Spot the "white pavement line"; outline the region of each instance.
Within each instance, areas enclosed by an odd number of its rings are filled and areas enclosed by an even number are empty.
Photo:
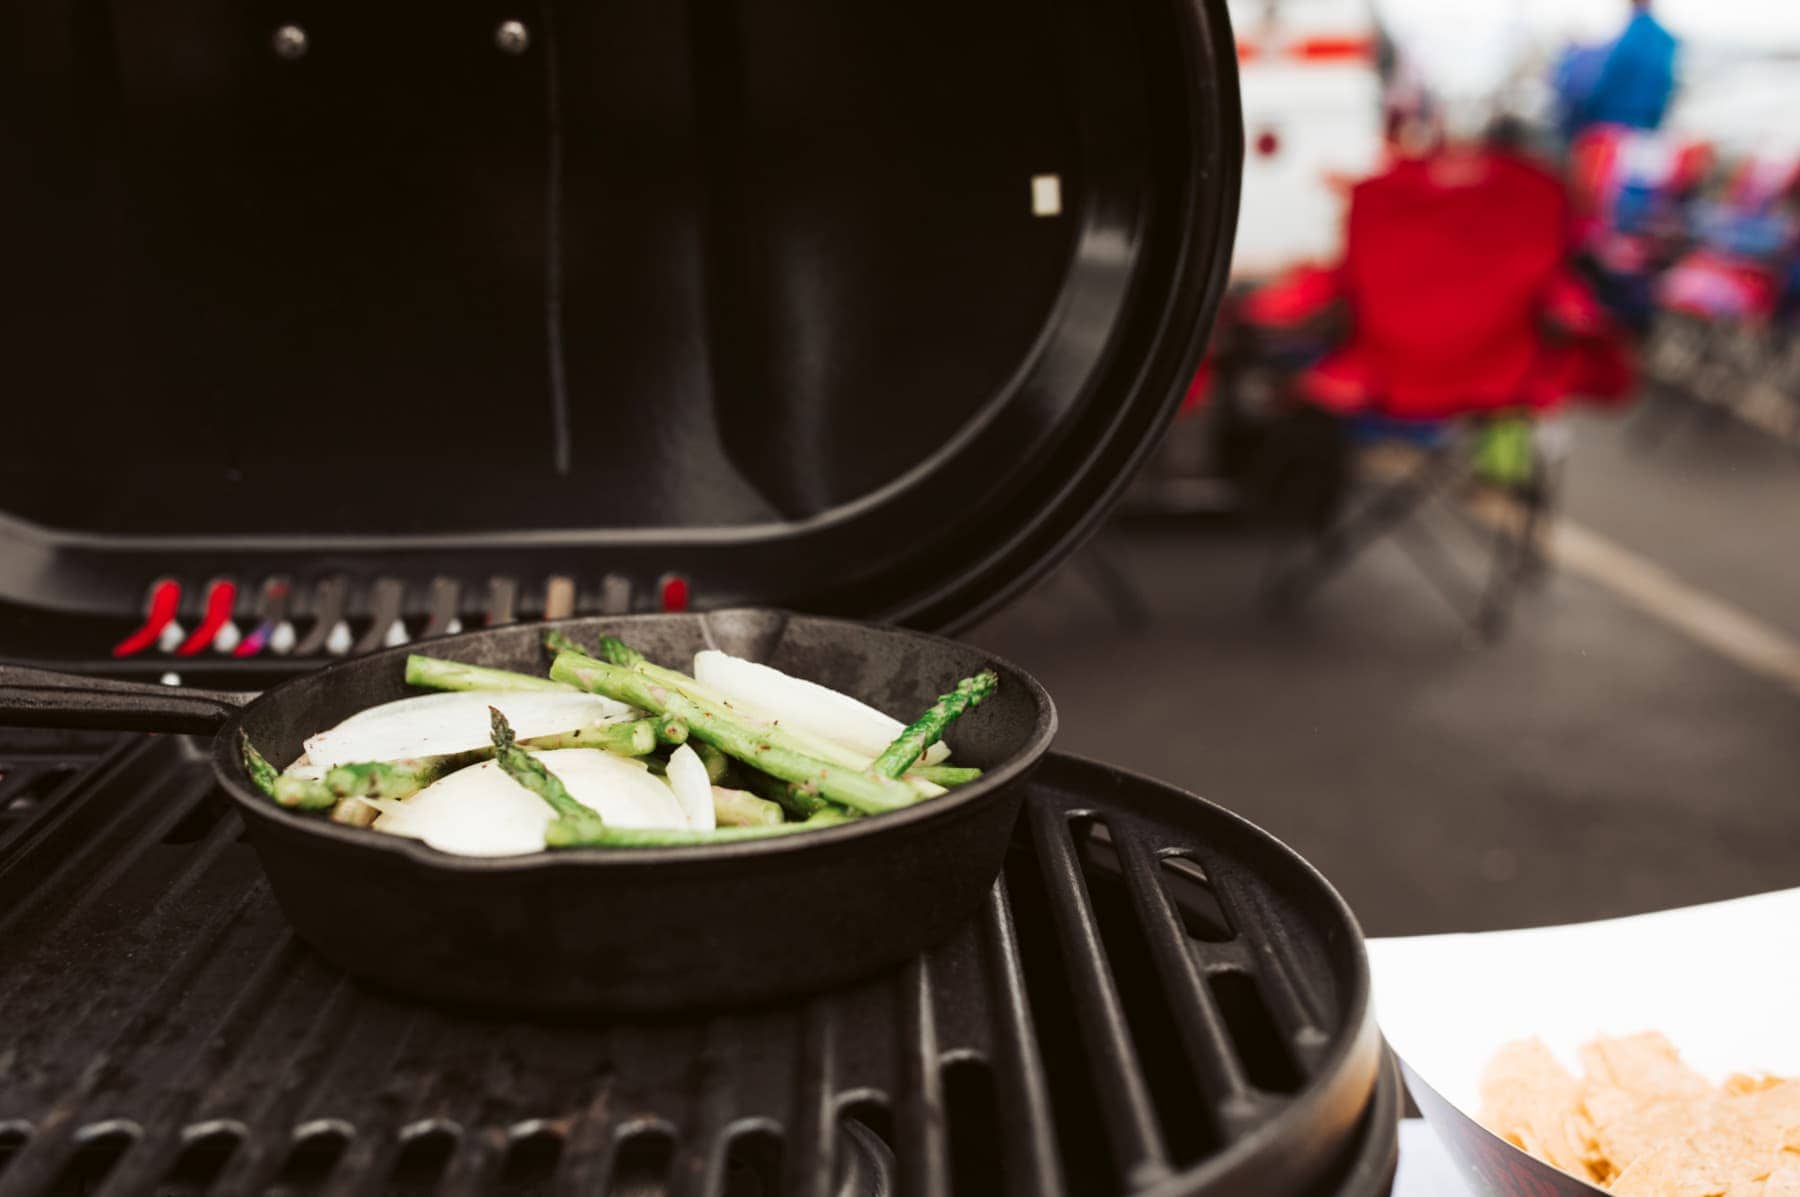
[[[1547,549],[1558,564],[1605,588],[1632,605],[1745,668],[1779,682],[1800,694],[1800,642],[1735,606],[1693,586],[1653,562],[1577,524],[1559,518],[1554,520]]]

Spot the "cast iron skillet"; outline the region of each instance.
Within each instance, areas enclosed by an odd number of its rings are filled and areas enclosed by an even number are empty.
[[[0,669],[0,723],[214,733],[213,765],[224,791],[239,809],[278,902],[299,935],[333,963],[372,982],[447,1003],[536,1011],[651,1010],[743,1003],[828,986],[901,961],[949,935],[981,902],[999,870],[1029,770],[1048,748],[1057,722],[1049,694],[1025,672],[956,642],[895,628],[749,609],[697,614],[602,617],[489,629],[352,659],[287,681],[258,696],[100,681],[25,669]],[[298,757],[304,739],[367,707],[416,692],[402,682],[407,651],[537,673],[547,665],[540,637],[552,625],[587,642],[601,633],[616,633],[661,663],[688,668],[694,651],[712,645],[846,691],[905,720],[960,678],[990,665],[1001,675],[997,693],[957,723],[947,738],[957,761],[986,769],[980,780],[900,812],[772,840],[680,848],[568,850],[520,857],[470,858],[442,854],[418,842],[280,809],[248,781],[238,751],[239,728],[279,767]]]

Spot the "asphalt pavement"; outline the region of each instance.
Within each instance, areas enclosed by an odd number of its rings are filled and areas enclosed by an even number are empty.
[[[1632,913],[1800,884],[1800,690],[1725,654],[1600,571],[1557,570],[1518,603],[1510,635],[1485,645],[1392,543],[1377,544],[1290,621],[1270,620],[1255,601],[1270,543],[1262,534],[1215,519],[1114,525],[1102,545],[1147,604],[1148,622],[1126,628],[1078,559],[969,637],[1033,670],[1055,694],[1063,720],[1058,746],[1167,780],[1236,810],[1290,842],[1340,887],[1371,935],[1523,926]],[[1619,418],[1576,421],[1564,510],[1570,522],[1783,638],[1800,635],[1800,459],[1749,429],[1684,425],[1649,449],[1635,444]]]

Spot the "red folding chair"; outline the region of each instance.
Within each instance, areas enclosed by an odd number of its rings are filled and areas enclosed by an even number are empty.
[[[1349,504],[1321,524],[1303,549],[1276,563],[1265,596],[1277,609],[1291,609],[1368,545],[1394,531],[1422,569],[1490,637],[1503,631],[1517,582],[1533,566],[1538,526],[1550,502],[1549,470],[1538,452],[1524,474],[1495,486],[1520,517],[1499,521],[1492,565],[1472,611],[1459,597],[1470,586],[1443,547],[1412,517],[1477,474],[1485,438],[1498,420],[1528,418],[1576,397],[1602,401],[1628,395],[1633,377],[1626,351],[1601,308],[1567,266],[1572,224],[1563,187],[1554,176],[1520,157],[1500,152],[1456,152],[1398,164],[1353,189],[1344,260],[1335,277],[1334,300],[1347,308],[1348,341],[1295,381],[1295,401],[1333,416],[1347,441],[1405,440],[1422,449],[1419,465],[1402,479]]]

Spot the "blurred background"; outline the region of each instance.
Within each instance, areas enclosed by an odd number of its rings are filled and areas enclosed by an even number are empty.
[[[1042,677],[1063,710],[1060,745],[1189,787],[1286,837],[1344,891],[1372,935],[1488,928],[1610,916],[1800,884],[1800,342],[1793,336],[1800,290],[1800,133],[1787,118],[1800,98],[1800,6],[1770,0],[1242,0],[1232,5],[1246,110],[1246,176],[1231,293],[1177,423],[1108,530],[1045,584],[974,635]]]

